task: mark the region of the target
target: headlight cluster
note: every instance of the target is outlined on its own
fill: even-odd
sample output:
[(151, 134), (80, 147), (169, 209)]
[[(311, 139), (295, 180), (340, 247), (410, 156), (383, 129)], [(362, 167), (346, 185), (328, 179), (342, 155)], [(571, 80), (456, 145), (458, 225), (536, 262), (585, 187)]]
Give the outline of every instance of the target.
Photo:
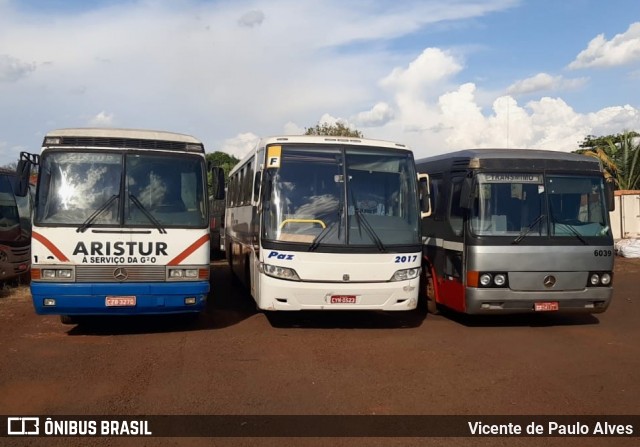
[(391, 281), (401, 281), (413, 279), (419, 277), (421, 270), (420, 266), (415, 268), (410, 268), (396, 271), (390, 280)]
[(587, 283), (587, 287), (606, 287), (611, 286), (612, 280), (612, 276), (611, 272), (590, 272)]
[(295, 281), (300, 281), (299, 277), (295, 270), (290, 268), (278, 266), (267, 264), (261, 264), (261, 271), (270, 276), (281, 279)]
[(505, 272), (483, 272), (471, 271), (467, 273), (467, 287), (490, 288), (506, 288), (509, 286), (508, 281), (508, 274)]
[(201, 279), (200, 276), (200, 269), (196, 268), (169, 268), (167, 271), (167, 279), (170, 281), (191, 281)]
[(41, 277), (37, 278), (37, 271), (32, 271), (32, 279), (36, 279), (54, 281), (74, 281), (74, 270), (70, 268), (45, 268), (39, 270), (40, 276)]

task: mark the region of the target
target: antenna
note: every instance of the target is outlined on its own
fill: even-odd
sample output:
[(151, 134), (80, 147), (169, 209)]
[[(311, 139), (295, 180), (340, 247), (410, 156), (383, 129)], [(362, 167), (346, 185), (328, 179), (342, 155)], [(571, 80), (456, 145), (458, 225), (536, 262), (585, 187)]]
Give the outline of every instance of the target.
[(509, 136), (510, 116), (510, 102), (511, 101), (507, 100), (507, 123), (506, 127), (507, 133), (507, 142), (506, 147), (509, 148), (509, 140), (510, 134)]

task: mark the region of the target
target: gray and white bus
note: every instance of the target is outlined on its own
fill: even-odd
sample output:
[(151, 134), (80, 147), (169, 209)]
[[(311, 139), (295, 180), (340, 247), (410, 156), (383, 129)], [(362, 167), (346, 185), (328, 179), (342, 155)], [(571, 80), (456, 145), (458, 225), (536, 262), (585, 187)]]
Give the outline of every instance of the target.
[(576, 154), (543, 150), (505, 149), (475, 149), (455, 152), (416, 161), (418, 172), (429, 174), (433, 213), (422, 220), (423, 250), (423, 287), (430, 312), (435, 312), (439, 305), (467, 314), (519, 313), (555, 311), (597, 313), (606, 311), (612, 297), (613, 239), (609, 221), (609, 211), (613, 206), (613, 189), (604, 179), (599, 162), (593, 158)]
[(230, 173), (227, 196), (225, 251), (234, 275), (245, 283), (260, 309), (281, 311), (338, 309), (399, 311), (414, 309), (417, 304), (422, 245), (419, 226), (421, 213), (413, 154), (405, 145), (377, 140), (314, 136), (284, 136), (261, 139), (255, 147)]

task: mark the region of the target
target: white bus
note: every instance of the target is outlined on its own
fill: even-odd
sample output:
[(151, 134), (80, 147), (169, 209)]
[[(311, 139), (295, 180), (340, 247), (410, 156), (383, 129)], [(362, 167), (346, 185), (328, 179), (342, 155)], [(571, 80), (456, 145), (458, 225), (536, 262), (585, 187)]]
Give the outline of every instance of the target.
[[(417, 304), (421, 266), (420, 205), (413, 154), (405, 145), (382, 141), (336, 137), (308, 136), (282, 136), (261, 139), (255, 147), (230, 173), (227, 195), (225, 250), (233, 274), (246, 285), (259, 308), (265, 310), (321, 310), (328, 309), (400, 311), (414, 309)], [(424, 199), (425, 209), (430, 201)]]
[[(32, 236), (32, 271), (31, 292), (36, 313), (61, 315), (62, 323), (72, 323), (81, 315), (117, 315), (198, 312), (204, 308), (209, 291), (209, 229), (206, 167), (203, 144), (194, 137), (166, 132), (123, 129), (63, 129), (50, 132), (45, 136), (40, 157), (25, 153), (40, 166), (37, 184)], [(28, 171), (23, 160), (17, 168), (24, 176)]]

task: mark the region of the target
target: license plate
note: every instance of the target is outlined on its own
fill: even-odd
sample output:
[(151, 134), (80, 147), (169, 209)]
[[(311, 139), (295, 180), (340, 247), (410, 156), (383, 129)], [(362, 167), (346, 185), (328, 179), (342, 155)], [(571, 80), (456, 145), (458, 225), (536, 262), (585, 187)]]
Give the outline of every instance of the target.
[(559, 309), (559, 303), (557, 302), (537, 302), (535, 303), (534, 304), (534, 310), (538, 312), (539, 311), (543, 312), (546, 311), (558, 311)]
[(130, 307), (136, 305), (136, 296), (107, 296), (105, 303), (107, 307)]
[(356, 296), (354, 295), (333, 295), (335, 296), (331, 296), (330, 301), (331, 304), (355, 304), (356, 302)]

